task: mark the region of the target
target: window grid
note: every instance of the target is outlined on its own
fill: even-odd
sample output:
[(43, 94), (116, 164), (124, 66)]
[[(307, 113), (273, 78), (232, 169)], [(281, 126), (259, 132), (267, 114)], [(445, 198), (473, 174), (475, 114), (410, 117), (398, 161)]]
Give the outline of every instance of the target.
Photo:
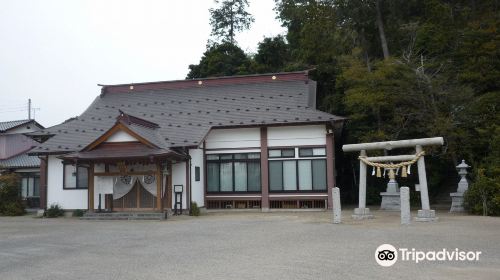
[[(301, 147), (289, 148), (269, 149), (269, 192), (323, 192), (327, 190), (327, 183), (326, 178), (327, 174), (326, 165), (326, 146), (317, 146), (313, 147)], [(310, 170), (310, 180), (311, 186), (307, 189), (301, 189), (300, 166), (304, 164), (303, 162), (309, 162)], [(277, 162), (281, 162), (281, 168), (277, 168), (277, 172), (281, 172), (281, 177), (280, 181), (281, 185), (280, 190), (275, 186), (271, 180), (272, 175), (271, 168), (272, 165), (276, 166)], [(291, 161), (295, 162), (295, 179), (286, 178), (284, 162), (289, 162)], [(290, 150), (294, 150), (294, 157), (282, 157), (283, 153), (278, 153), (282, 156), (271, 156), (271, 150), (276, 155), (276, 151), (285, 150)], [(316, 185), (317, 181), (314, 176), (318, 174), (323, 175), (321, 181), (324, 182), (324, 186), (319, 187)], [(286, 181), (295, 181), (295, 189), (291, 190), (284, 185)], [(320, 166), (323, 165), (323, 170), (317, 170), (318, 166)], [(317, 163), (320, 161), (324, 162), (321, 164)], [(270, 163), (274, 161), (274, 165)]]
[[(261, 192), (260, 180), (261, 178), (260, 153), (241, 153), (239, 154), (213, 154), (207, 155), (206, 165), (207, 167), (207, 193), (244, 193)], [(242, 187), (236, 185), (236, 177), (235, 175), (236, 171), (235, 164), (238, 163), (245, 163), (246, 181), (246, 190), (238, 190), (236, 189)], [(232, 188), (231, 190), (222, 190), (222, 185), (221, 172), (223, 164), (227, 164), (230, 163), (231, 174)], [(217, 168), (217, 185), (218, 185), (216, 190), (210, 190), (209, 185), (209, 178), (211, 174), (208, 169), (210, 164), (216, 164)], [(258, 165), (258, 187), (254, 190), (248, 190), (251, 188), (255, 188), (255, 186), (250, 184), (251, 178), (256, 176), (250, 176), (249, 169), (255, 168), (255, 166), (251, 167), (249, 165), (253, 163)]]

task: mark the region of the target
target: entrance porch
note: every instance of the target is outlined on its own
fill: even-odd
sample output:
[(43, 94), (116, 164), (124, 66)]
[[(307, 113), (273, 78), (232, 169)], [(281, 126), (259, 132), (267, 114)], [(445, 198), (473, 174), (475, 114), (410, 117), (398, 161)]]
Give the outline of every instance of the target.
[[(102, 143), (99, 148), (89, 151), (70, 154), (62, 157), (65, 164), (65, 174), (76, 174), (76, 181), (88, 180), (88, 212), (163, 212), (172, 208), (172, 170), (175, 163), (187, 161), (187, 156), (180, 152), (168, 151), (163, 152), (153, 151), (144, 147), (136, 148), (143, 144), (137, 143)], [(80, 171), (84, 166), (89, 171), (84, 174)]]

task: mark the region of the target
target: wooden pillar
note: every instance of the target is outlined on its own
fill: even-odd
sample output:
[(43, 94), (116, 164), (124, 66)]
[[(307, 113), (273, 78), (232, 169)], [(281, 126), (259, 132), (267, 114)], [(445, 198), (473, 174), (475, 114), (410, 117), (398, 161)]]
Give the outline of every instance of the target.
[(264, 212), (269, 211), (269, 179), (268, 156), (268, 146), (267, 127), (261, 127), (260, 132), (261, 159), (261, 210)]
[(90, 212), (94, 212), (94, 168), (94, 163), (91, 163), (89, 168), (88, 177), (88, 211)]
[(157, 186), (156, 205), (156, 209), (160, 212), (164, 211), (163, 210), (162, 199), (161, 195), (162, 187), (162, 179), (161, 166), (158, 162), (156, 165), (156, 174), (155, 172)]
[(335, 168), (334, 145), (334, 135), (335, 134), (331, 133), (326, 135), (326, 146), (327, 166), (326, 164), (327, 172), (327, 181), (328, 199), (327, 206), (328, 204), (328, 209), (333, 209), (333, 193), (332, 191), (335, 186)]
[(168, 162), (167, 165), (168, 170), (170, 175), (168, 175), (166, 190), (166, 195), (165, 193), (166, 199), (166, 206), (168, 209), (172, 209), (172, 185), (173, 171), (173, 167), (171, 162)]
[(48, 161), (48, 156), (45, 156), (40, 158), (40, 208), (43, 209), (47, 208), (47, 181)]

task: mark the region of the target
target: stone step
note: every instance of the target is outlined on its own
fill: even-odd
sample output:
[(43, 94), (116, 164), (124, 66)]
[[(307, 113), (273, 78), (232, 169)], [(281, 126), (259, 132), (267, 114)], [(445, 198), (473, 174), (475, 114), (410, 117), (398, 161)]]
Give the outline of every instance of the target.
[(166, 213), (148, 212), (112, 212), (110, 213), (85, 213), (83, 217), (79, 218), (82, 220), (162, 220), (166, 219)]

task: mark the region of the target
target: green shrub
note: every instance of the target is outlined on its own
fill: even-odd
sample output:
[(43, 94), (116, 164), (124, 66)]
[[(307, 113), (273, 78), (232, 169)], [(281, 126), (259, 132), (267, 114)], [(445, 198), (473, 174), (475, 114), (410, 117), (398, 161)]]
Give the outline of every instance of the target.
[(52, 204), (49, 208), (45, 210), (45, 214), (44, 215), (49, 218), (54, 218), (65, 215), (64, 214), (64, 210), (57, 204)]
[(81, 217), (83, 216), (85, 212), (83, 210), (79, 209), (75, 210), (74, 210), (72, 214), (73, 217)]
[(20, 177), (14, 173), (4, 174), (0, 176), (0, 215), (15, 216), (24, 215), (25, 211), (24, 206), (19, 195)]
[(491, 178), (485, 175), (484, 169), (478, 169), (476, 176), (476, 180), (473, 182), (464, 196), (464, 207), (471, 213), (485, 216), (489, 215), (494, 216), (500, 216), (500, 178)]
[(191, 202), (190, 212), (190, 216), (199, 216), (200, 214), (200, 210), (196, 202)]
[(2, 211), (2, 215), (9, 216), (21, 216), (25, 214), (25, 212), (24, 205), (20, 202), (16, 202), (9, 202), (4, 204)]

